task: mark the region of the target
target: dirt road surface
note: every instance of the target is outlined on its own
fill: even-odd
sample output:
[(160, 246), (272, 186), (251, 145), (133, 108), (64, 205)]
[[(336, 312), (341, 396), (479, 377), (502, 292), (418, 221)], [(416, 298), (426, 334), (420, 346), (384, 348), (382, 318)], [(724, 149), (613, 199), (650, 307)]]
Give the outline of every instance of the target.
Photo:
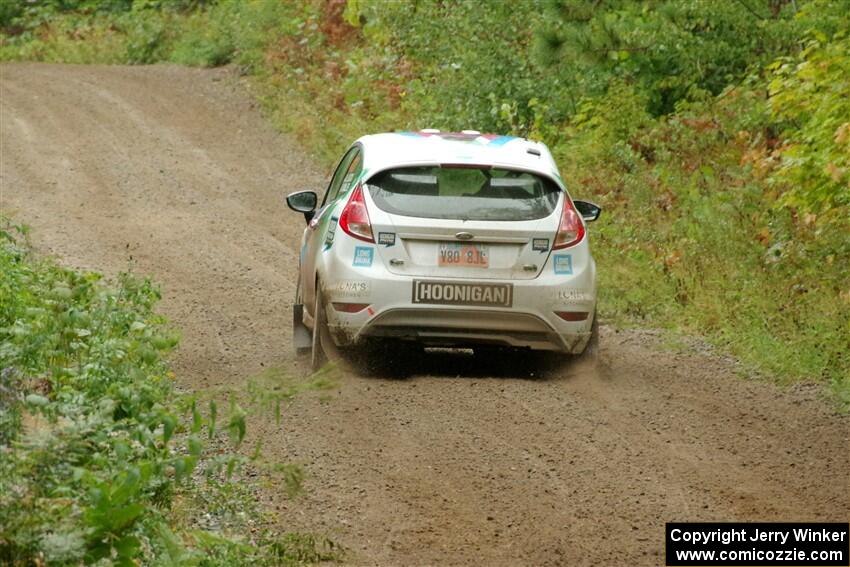
[[(266, 437), (265, 452), (280, 461), (305, 464), (307, 494), (293, 501), (272, 485), (267, 497), (285, 527), (328, 534), (348, 548), (350, 563), (387, 565), (464, 564), (491, 565), (656, 565), (662, 562), (664, 521), (849, 520), (850, 508), (850, 420), (836, 414), (813, 384), (786, 389), (741, 375), (735, 364), (697, 348), (665, 349), (653, 332), (616, 331), (603, 329), (603, 371), (594, 374), (569, 367), (542, 377), (524, 359), (488, 362), (453, 354), (434, 354), (412, 363), (404, 380), (344, 374), (330, 395), (304, 394), (288, 407), (280, 424), (258, 413), (249, 426)], [(324, 187), (325, 175), (294, 141), (275, 132), (228, 70), (204, 71), (170, 67), (106, 67), (7, 65), (0, 67), (0, 209), (33, 226), (36, 247), (69, 265), (115, 273), (132, 266), (162, 283), (164, 312), (182, 329), (183, 342), (174, 362), (181, 386), (195, 392), (237, 386), (269, 368), (304, 376), (308, 368), (291, 353), (289, 323), (302, 219), (286, 210), (281, 196), (296, 189)]]

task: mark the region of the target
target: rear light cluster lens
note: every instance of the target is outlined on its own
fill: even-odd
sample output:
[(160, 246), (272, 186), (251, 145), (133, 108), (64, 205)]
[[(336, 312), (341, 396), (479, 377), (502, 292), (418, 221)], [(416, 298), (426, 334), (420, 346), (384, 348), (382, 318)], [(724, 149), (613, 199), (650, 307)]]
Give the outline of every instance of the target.
[(570, 322), (575, 322), (588, 320), (589, 312), (582, 312), (562, 311), (560, 312), (555, 312), (556, 315), (565, 321)]
[(354, 238), (368, 242), (374, 243), (374, 239), (370, 221), (363, 194), (362, 185), (358, 184), (353, 191), (348, 201), (339, 218), (339, 226), (348, 234)]
[(357, 313), (369, 307), (369, 304), (355, 303), (332, 302), (333, 307), (335, 311), (346, 313)]
[(568, 196), (564, 193), (564, 204), (560, 223), (553, 246), (555, 250), (569, 247), (578, 243), (584, 238), (585, 230), (582, 220)]

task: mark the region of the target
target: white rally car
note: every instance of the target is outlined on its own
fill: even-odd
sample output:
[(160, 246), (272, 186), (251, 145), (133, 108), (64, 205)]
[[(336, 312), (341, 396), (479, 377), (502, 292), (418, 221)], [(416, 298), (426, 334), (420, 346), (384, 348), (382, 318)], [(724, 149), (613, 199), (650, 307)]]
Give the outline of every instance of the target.
[(379, 341), (399, 341), (426, 346), (473, 348), (510, 347), (595, 356), (598, 346), (596, 269), (588, 243), (586, 223), (598, 219), (601, 209), (592, 203), (572, 200), (545, 145), (525, 139), (467, 131), (453, 133), (425, 130), (418, 132), (388, 133), (364, 136), (355, 142), (342, 158), (321, 201), (314, 191), (299, 191), (286, 197), (289, 208), (304, 214), (308, 224), (303, 236), (294, 313), (294, 344), (300, 352), (312, 351), (313, 367), (320, 367), (331, 350)]

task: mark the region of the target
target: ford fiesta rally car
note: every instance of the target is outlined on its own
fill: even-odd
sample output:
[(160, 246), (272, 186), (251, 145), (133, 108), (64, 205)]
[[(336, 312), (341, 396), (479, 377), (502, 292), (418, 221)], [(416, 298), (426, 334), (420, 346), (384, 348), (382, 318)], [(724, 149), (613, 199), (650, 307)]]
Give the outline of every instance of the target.
[(314, 369), (323, 364), (329, 351), (384, 339), (425, 346), (471, 348), (509, 347), (595, 356), (598, 346), (596, 270), (588, 243), (586, 223), (597, 219), (601, 211), (597, 205), (571, 199), (546, 146), (526, 139), (467, 131), (456, 133), (425, 130), (418, 132), (390, 133), (364, 136), (355, 142), (341, 159), (321, 200), (315, 191), (300, 191), (287, 196), (288, 207), (303, 214), (308, 222), (302, 238), (294, 315), (294, 344), (299, 352), (311, 351)]

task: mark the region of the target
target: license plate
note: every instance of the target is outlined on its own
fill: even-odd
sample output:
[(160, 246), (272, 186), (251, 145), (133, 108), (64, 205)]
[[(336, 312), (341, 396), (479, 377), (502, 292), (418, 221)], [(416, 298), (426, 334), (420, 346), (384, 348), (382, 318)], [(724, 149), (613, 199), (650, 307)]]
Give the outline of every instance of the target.
[(512, 307), (512, 294), (513, 288), (512, 284), (487, 284), (413, 280), (413, 303), (424, 304), (457, 305), (486, 306)]
[(438, 251), (438, 266), (443, 267), (470, 267), (487, 268), (489, 265), (489, 251), (487, 245), (478, 244), (456, 243), (440, 243)]

